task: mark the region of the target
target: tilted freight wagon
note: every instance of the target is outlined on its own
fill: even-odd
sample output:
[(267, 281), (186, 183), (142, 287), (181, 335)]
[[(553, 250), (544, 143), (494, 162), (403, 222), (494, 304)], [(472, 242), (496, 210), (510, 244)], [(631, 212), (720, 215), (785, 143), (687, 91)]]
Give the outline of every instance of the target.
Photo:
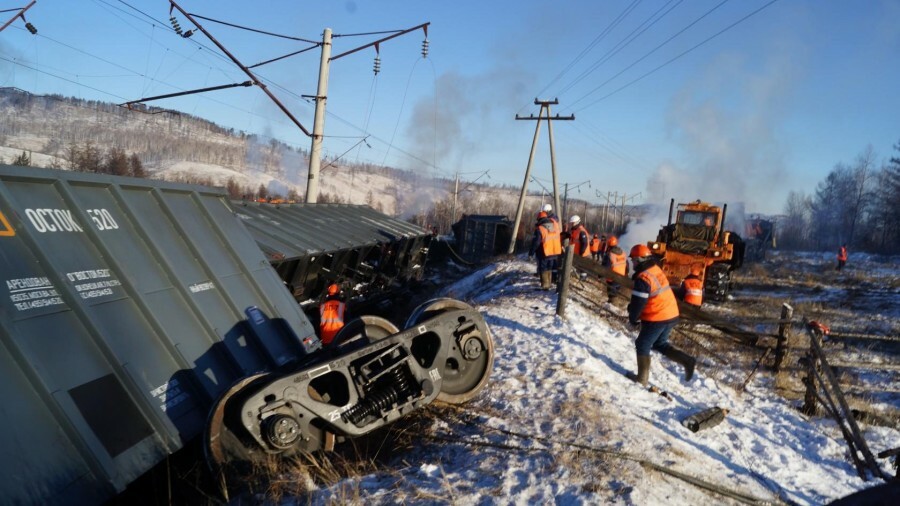
[(480, 314), (461, 302), (447, 299), (428, 302), (412, 313), (403, 332), (380, 318), (366, 317), (348, 324), (330, 349), (321, 349), (315, 331), (220, 189), (153, 181), (22, 167), (0, 166), (0, 396), (2, 401), (0, 441), (0, 495), (4, 503), (89, 504), (109, 499), (167, 456), (199, 436), (213, 469), (266, 456), (318, 450), (338, 436), (362, 435), (440, 397), (455, 403), (470, 399), (485, 385), (494, 355), (489, 331)]
[(328, 284), (340, 283), (345, 294), (354, 300), (354, 308), (377, 304), (384, 297), (395, 296), (406, 286), (421, 279), (433, 234), (411, 224), (388, 216), (365, 206), (343, 204), (265, 203), (234, 201), (231, 205), (297, 301), (306, 309), (319, 303)]

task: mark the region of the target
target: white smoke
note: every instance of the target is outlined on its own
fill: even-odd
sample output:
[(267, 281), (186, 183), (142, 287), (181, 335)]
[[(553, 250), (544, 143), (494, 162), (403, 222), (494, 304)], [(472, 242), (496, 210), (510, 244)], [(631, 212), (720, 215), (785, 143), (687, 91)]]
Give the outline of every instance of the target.
[(675, 199), (676, 204), (698, 200), (718, 204), (728, 204), (728, 226), (741, 233), (744, 207), (751, 212), (775, 212), (782, 207), (788, 189), (786, 182), (785, 148), (780, 141), (778, 129), (798, 71), (796, 62), (789, 60), (788, 51), (773, 51), (769, 60), (760, 64), (748, 61), (739, 55), (724, 54), (712, 61), (709, 67), (687, 83), (674, 97), (669, 109), (667, 120), (670, 136), (684, 148), (688, 165), (681, 167), (672, 162), (662, 163), (648, 179), (646, 189), (647, 203), (654, 205), (654, 211), (630, 226), (619, 242), (625, 247), (655, 239), (660, 227), (666, 224), (670, 200)]

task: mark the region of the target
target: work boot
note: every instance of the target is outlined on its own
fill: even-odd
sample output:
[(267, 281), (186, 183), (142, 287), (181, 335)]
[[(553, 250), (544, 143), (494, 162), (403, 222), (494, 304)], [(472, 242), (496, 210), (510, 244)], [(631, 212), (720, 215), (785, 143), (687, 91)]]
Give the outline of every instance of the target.
[(637, 355), (637, 363), (638, 369), (637, 374), (632, 373), (628, 373), (627, 377), (633, 381), (637, 382), (646, 387), (648, 383), (650, 370), (651, 358), (649, 355)]
[(671, 346), (662, 351), (662, 354), (668, 358), (683, 366), (685, 371), (685, 380), (690, 381), (693, 377), (696, 364), (696, 359), (688, 354), (674, 347)]
[(552, 273), (549, 271), (544, 271), (540, 273), (541, 285), (541, 290), (549, 290), (551, 286), (551, 279)]

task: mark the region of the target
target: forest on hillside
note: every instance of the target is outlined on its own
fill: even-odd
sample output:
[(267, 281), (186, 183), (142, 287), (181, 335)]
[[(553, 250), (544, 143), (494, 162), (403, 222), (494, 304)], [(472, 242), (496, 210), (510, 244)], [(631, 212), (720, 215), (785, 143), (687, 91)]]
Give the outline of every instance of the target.
[[(11, 146), (10, 139), (36, 139), (39, 144), (2, 163), (31, 166), (31, 151), (51, 156), (50, 168), (151, 178), (158, 167), (179, 162), (193, 162), (228, 168), (240, 174), (255, 170), (283, 179), (286, 167), (308, 166), (308, 151), (218, 125), (198, 117), (155, 108), (126, 109), (114, 104), (55, 95), (38, 96), (13, 88), (0, 88), (0, 146)], [(782, 215), (775, 217), (778, 248), (797, 250), (832, 250), (845, 243), (852, 249), (886, 253), (900, 253), (900, 141), (887, 161), (880, 161), (873, 146), (867, 148), (851, 163), (839, 162), (810, 192), (794, 191), (789, 193)], [(452, 224), (464, 215), (500, 215), (512, 219), (516, 213), (519, 189), (508, 185), (493, 185), (462, 181), (458, 187), (453, 179), (422, 176), (428, 171), (402, 170), (390, 167), (325, 158), (322, 167), (337, 166), (353, 180), (358, 177), (368, 187), (364, 193), (341, 192), (340, 187), (321, 190), (318, 202), (363, 204), (446, 234)], [(645, 205), (604, 206), (573, 198), (562, 206), (568, 215), (578, 214), (592, 232), (623, 234), (629, 225), (647, 212)], [(168, 180), (225, 187), (232, 198), (299, 201), (303, 198), (294, 187), (274, 189), (263, 184), (243, 184), (233, 178), (217, 182), (204, 174), (165, 175)], [(523, 222), (527, 223), (547, 197), (536, 194), (528, 196)], [(372, 184), (379, 180), (383, 187)]]

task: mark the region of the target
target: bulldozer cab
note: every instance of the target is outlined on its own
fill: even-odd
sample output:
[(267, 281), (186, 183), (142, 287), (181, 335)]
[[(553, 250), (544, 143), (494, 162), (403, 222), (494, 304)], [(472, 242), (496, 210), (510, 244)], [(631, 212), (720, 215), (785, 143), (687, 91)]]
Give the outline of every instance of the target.
[(677, 223), (685, 225), (696, 225), (715, 228), (718, 220), (718, 213), (713, 212), (693, 211), (689, 211), (685, 210), (678, 213)]
[(717, 210), (704, 209), (700, 210), (693, 210), (685, 207), (693, 204), (681, 204), (678, 209), (676, 222), (672, 224), (668, 241), (670, 249), (687, 253), (703, 255), (718, 238), (718, 229), (720, 214)]

